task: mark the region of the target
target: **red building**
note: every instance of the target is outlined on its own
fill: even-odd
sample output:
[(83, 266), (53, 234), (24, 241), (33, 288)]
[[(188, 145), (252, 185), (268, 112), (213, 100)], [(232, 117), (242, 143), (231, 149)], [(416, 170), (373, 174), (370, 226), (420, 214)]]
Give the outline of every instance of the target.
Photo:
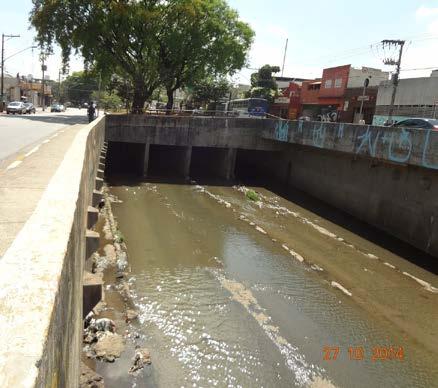
[(292, 120), (297, 119), (300, 111), (301, 103), (300, 97), (301, 91), (301, 82), (290, 82), (287, 88), (285, 88), (281, 91), (280, 96), (275, 99), (274, 103), (271, 104), (270, 108), (269, 113), (275, 116), (284, 118)]
[[(364, 67), (357, 69), (347, 65), (323, 69), (322, 79), (311, 81), (303, 82), (301, 93), (301, 116), (307, 116), (314, 120), (354, 122), (358, 122), (361, 117), (359, 115), (361, 99), (364, 99), (362, 110), (362, 116), (366, 121), (371, 123), (375, 107), (375, 97), (378, 85), (384, 80), (388, 80), (388, 73), (383, 72), (379, 69), (375, 69)], [(367, 77), (369, 80), (369, 85), (366, 91), (366, 95), (362, 98), (363, 90), (363, 83)]]

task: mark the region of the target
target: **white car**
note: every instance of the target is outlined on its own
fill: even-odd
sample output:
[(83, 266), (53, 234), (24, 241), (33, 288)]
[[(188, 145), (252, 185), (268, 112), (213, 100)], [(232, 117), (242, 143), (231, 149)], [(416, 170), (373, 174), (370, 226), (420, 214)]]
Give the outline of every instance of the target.
[(7, 106), (6, 110), (7, 114), (11, 114), (10, 113), (14, 114), (16, 113), (21, 114), (25, 114), (27, 110), (27, 109), (23, 102), (17, 101), (13, 101), (15, 102), (10, 102)]

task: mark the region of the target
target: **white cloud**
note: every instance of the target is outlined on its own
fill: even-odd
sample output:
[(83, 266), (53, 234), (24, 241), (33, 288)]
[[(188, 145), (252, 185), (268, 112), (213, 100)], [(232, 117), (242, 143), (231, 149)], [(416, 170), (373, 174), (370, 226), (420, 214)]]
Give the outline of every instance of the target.
[(438, 7), (430, 7), (420, 6), (416, 11), (416, 17), (418, 18), (422, 18), (434, 16), (438, 16)]
[(433, 34), (437, 34), (438, 36), (438, 18), (436, 19), (430, 23), (429, 24), (427, 28), (429, 33)]

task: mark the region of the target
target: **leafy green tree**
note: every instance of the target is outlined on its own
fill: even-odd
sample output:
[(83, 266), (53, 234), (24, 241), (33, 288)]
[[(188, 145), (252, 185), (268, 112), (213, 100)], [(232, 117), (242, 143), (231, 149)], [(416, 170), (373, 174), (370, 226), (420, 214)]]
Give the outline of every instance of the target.
[(223, 78), (214, 79), (214, 78), (209, 77), (204, 79), (197, 82), (192, 88), (192, 97), (194, 102), (198, 104), (205, 105), (212, 104), (211, 108), (215, 109), (218, 102), (229, 93), (231, 86), (227, 79)]
[(133, 100), (134, 93), (133, 92), (133, 86), (131, 80), (114, 74), (110, 78), (106, 86), (106, 90), (111, 94), (117, 94), (122, 101), (123, 106), (128, 110)]
[(110, 93), (106, 91), (104, 91), (99, 93), (98, 91), (94, 91), (91, 96), (93, 101), (98, 101), (98, 106), (99, 108), (103, 108), (105, 110), (117, 110), (123, 107), (123, 102), (121, 98), (115, 93)]
[(231, 74), (245, 65), (247, 53), (253, 40), (254, 33), (248, 25), (240, 20), (236, 11), (230, 8), (224, 0), (169, 0), (167, 10), (166, 25), (158, 36), (160, 64), (159, 72), (161, 81), (167, 93), (167, 109), (171, 109), (173, 105), (173, 96), (175, 90), (194, 84), (198, 81), (202, 82), (208, 78), (212, 79), (220, 75)]
[(145, 102), (160, 84), (166, 88), (170, 107), (173, 101), (173, 91), (196, 79), (202, 79), (208, 74), (226, 74), (242, 67), (254, 33), (248, 25), (238, 20), (238, 15), (222, 0), (105, 0), (32, 0), (34, 5), (29, 19), (37, 32), (37, 40), (45, 52), (51, 52), (55, 42), (61, 46), (64, 64), (67, 64), (71, 51), (80, 51), (86, 64), (100, 72), (104, 78), (115, 73), (125, 79), (129, 79), (133, 87), (132, 112), (141, 112)]
[(271, 103), (278, 94), (278, 87), (274, 78), (272, 74), (280, 71), (280, 68), (277, 66), (265, 65), (256, 72), (251, 75), (251, 90), (247, 93), (247, 97), (254, 97), (265, 98)]
[(145, 0), (139, 1), (121, 0), (117, 1), (87, 0), (32, 0), (33, 4), (30, 19), (37, 32), (37, 40), (45, 51), (51, 52), (55, 42), (61, 46), (64, 64), (67, 64), (71, 51), (80, 51), (87, 66), (91, 66), (106, 76), (114, 73), (131, 80), (134, 88), (132, 111), (137, 112), (142, 111), (145, 101), (159, 84), (158, 46), (156, 37), (164, 24), (162, 9), (167, 4), (159, 0)]
[(75, 105), (79, 105), (84, 103), (90, 101), (92, 93), (98, 90), (98, 86), (99, 82), (97, 77), (93, 74), (89, 72), (79, 71), (81, 72), (75, 72), (71, 75), (66, 78), (62, 83), (62, 88), (63, 98), (69, 101)]

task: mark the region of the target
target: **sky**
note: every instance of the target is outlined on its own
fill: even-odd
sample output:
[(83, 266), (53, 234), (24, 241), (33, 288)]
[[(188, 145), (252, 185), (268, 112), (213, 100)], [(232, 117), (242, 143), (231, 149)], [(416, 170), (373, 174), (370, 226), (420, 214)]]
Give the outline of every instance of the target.
[[(351, 64), (355, 67), (363, 66), (380, 68), (386, 71), (393, 71), (394, 67), (384, 65), (382, 59), (395, 53), (382, 50), (379, 42), (383, 39), (405, 39), (406, 43), (402, 60), (401, 78), (429, 76), (432, 68), (438, 68), (438, 0), (329, 0), (227, 0), (231, 7), (237, 10), (242, 20), (248, 23), (256, 33), (249, 55), (247, 67), (232, 77), (234, 82), (248, 84), (251, 72), (265, 64), (282, 66), (285, 43), (288, 38), (288, 47), (283, 76), (308, 78), (321, 77), (323, 67)], [(5, 58), (33, 45), (34, 30), (29, 29), (28, 16), (32, 6), (31, 0), (0, 1), (0, 33), (11, 34), (20, 34), (19, 38), (10, 39), (5, 44)], [(5, 69), (9, 74), (32, 75), (37, 78), (41, 78), (41, 66), (38, 51), (29, 49), (12, 57), (5, 62)], [(55, 49), (55, 54), (47, 59), (48, 73), (52, 79), (57, 79), (61, 63), (60, 51)], [(72, 56), (70, 64), (70, 72), (82, 69), (83, 65), (80, 56)]]

